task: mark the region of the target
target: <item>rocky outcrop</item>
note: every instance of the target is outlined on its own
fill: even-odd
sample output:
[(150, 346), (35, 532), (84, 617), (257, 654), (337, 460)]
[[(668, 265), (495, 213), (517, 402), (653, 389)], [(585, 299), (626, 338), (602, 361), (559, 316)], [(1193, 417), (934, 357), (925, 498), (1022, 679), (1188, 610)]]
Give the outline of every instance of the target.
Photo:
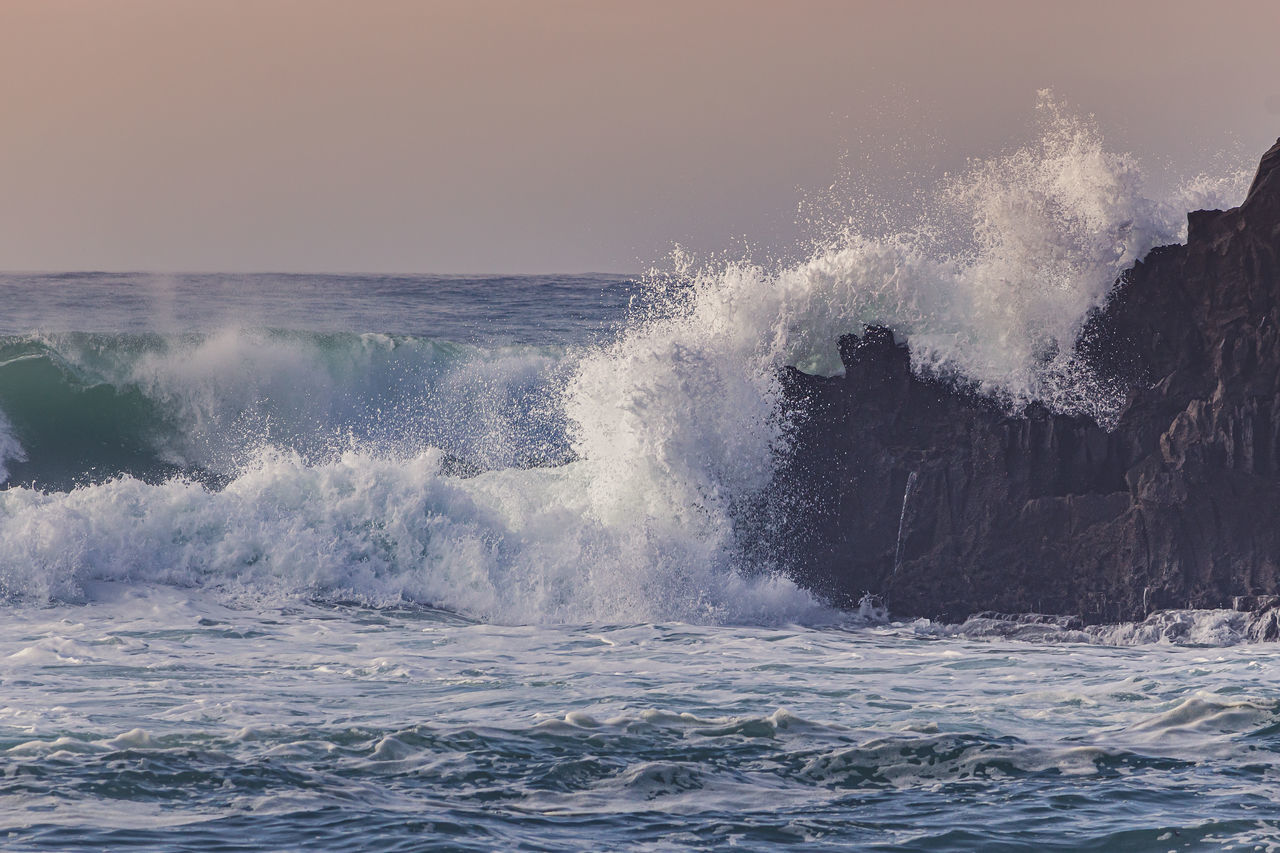
[(1231, 607), (1235, 598), (1280, 594), (1280, 140), (1265, 156), (1244, 204), (1232, 210), (1190, 213), (1187, 244), (1157, 248), (1121, 278), (1111, 299), (1087, 324), (1077, 348), (1098, 374), (1127, 387), (1127, 402), (1112, 428), (1034, 407), (1015, 417), (983, 398), (911, 372), (908, 353), (888, 329), (874, 328), (840, 341), (846, 376), (820, 379), (789, 370), (787, 390), (807, 414), (797, 427), (795, 451), (780, 476), (789, 509), (785, 536), (798, 578), (840, 603), (851, 603), (867, 592), (881, 594), (894, 614), (958, 619), (983, 610), (1069, 614), (1093, 622), (1141, 619), (1154, 610), (1172, 607)]

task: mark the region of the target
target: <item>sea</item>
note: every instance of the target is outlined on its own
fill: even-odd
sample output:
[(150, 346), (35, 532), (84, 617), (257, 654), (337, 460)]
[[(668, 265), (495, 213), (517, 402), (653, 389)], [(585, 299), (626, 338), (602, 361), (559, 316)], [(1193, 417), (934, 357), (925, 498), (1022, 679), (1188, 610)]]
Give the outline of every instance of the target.
[(0, 848), (8, 850), (749, 850), (1280, 850), (1280, 644), (1250, 642), (1242, 613), (1166, 610), (1140, 623), (1091, 626), (1011, 615), (950, 624), (897, 614), (869, 595), (854, 611), (832, 608), (794, 575), (765, 500), (800, 412), (780, 390), (781, 367), (838, 373), (837, 336), (875, 321), (890, 324), (910, 343), (915, 367), (955, 378), (1013, 408), (1032, 400), (1106, 420), (1117, 395), (1074, 361), (1070, 342), (1121, 271), (1153, 246), (1184, 239), (1186, 210), (1230, 202), (1240, 180), (1195, 176), (1169, 197), (1151, 198), (1134, 157), (1109, 151), (1094, 125), (1047, 108), (1042, 135), (939, 185), (926, 217), (848, 217), (795, 258), (698, 260), (680, 251), (647, 274), (514, 276), (39, 273), (0, 274)]

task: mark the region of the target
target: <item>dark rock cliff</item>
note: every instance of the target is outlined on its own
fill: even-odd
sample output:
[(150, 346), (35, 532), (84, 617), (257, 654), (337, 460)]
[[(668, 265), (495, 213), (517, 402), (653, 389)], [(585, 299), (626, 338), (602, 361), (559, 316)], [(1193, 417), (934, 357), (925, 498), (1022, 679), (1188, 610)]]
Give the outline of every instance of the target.
[(1157, 248), (1121, 278), (1107, 306), (1088, 321), (1077, 348), (1099, 375), (1124, 383), (1128, 399), (1113, 428), (1107, 431), (1086, 418), (1055, 415), (1035, 406), (1015, 418), (988, 400), (911, 372), (908, 353), (885, 328), (840, 340), (846, 376), (823, 379), (788, 370), (787, 391), (806, 414), (797, 427), (795, 451), (779, 477), (791, 512), (786, 535), (797, 578), (843, 604), (870, 592), (882, 595), (895, 615), (959, 619), (980, 610), (1074, 614), (1090, 622), (1139, 619), (1157, 608), (1231, 606), (1234, 597), (1280, 593), (1280, 141), (1265, 156), (1245, 202), (1238, 209), (1190, 213), (1188, 244)]

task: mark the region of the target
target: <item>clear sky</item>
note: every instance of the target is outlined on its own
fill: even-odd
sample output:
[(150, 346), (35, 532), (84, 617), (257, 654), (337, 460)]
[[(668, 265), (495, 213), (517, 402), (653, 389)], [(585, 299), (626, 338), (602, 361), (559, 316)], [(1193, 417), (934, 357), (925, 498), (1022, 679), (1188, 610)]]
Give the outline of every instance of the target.
[(675, 241), (699, 251), (754, 245), (783, 251), (798, 238), (797, 204), (832, 185), (845, 152), (852, 168), (877, 172), (945, 170), (1027, 139), (1038, 88), (1048, 87), (1079, 111), (1095, 113), (1113, 145), (1175, 169), (1194, 169), (1216, 151), (1235, 148), (1255, 158), (1280, 135), (1280, 6), (1273, 0), (1253, 2), (849, 2), (729, 0), (439, 0), (0, 0), (0, 270), (521, 272), (637, 270), (659, 260)]

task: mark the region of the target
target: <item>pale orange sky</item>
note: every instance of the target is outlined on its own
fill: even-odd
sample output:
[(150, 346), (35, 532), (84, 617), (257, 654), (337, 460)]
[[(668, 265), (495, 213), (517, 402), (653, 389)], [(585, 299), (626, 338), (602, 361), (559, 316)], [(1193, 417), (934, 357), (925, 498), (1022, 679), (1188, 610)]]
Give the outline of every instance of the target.
[(699, 250), (733, 249), (743, 238), (767, 249), (794, 245), (797, 202), (831, 185), (843, 150), (872, 169), (949, 169), (1027, 138), (1037, 89), (1048, 87), (1073, 106), (1095, 114), (1115, 146), (1187, 170), (1232, 144), (1256, 157), (1280, 134), (1280, 6), (1273, 1), (1217, 3), (855, 2), (582, 2), (547, 0), (430, 2), (277, 0), (0, 0), (0, 270), (55, 270), (516, 272), (637, 270), (660, 259), (675, 241)]

